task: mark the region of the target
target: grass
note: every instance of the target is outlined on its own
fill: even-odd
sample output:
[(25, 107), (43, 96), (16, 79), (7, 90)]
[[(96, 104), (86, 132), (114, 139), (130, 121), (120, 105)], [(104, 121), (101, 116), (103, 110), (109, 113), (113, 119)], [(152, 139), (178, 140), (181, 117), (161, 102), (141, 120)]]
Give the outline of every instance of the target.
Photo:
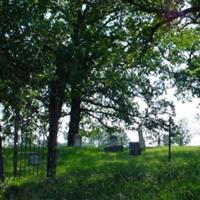
[(63, 147), (59, 149), (59, 157), (57, 171), (57, 178), (51, 179), (32, 177), (27, 177), (11, 179), (7, 179), (5, 183), (0, 185), (0, 198), (4, 200), (65, 200), (150, 200), (200, 200), (200, 147), (172, 147), (172, 160), (169, 164), (167, 160), (167, 148), (157, 148), (147, 149), (142, 156), (135, 157), (128, 155), (128, 151), (120, 153), (112, 153), (106, 154), (99, 149), (95, 148), (71, 148)]

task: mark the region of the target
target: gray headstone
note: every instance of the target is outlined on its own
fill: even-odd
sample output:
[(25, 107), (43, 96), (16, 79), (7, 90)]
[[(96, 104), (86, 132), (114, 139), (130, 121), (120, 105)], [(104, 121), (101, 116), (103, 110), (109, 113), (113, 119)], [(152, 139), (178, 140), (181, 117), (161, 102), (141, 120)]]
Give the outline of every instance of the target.
[(28, 164), (34, 166), (38, 166), (40, 163), (40, 157), (39, 153), (29, 153), (28, 156)]
[(138, 142), (129, 142), (129, 154), (132, 155), (137, 155), (135, 156), (140, 155), (141, 155), (142, 151), (140, 145), (140, 143)]
[(110, 138), (110, 145), (119, 145), (118, 137), (113, 135), (114, 136), (110, 136), (109, 140)]
[(80, 135), (79, 134), (75, 134), (74, 137), (74, 146), (76, 147), (80, 147), (82, 144), (82, 139)]
[(169, 135), (164, 135), (163, 138), (163, 142), (165, 146), (169, 145)]

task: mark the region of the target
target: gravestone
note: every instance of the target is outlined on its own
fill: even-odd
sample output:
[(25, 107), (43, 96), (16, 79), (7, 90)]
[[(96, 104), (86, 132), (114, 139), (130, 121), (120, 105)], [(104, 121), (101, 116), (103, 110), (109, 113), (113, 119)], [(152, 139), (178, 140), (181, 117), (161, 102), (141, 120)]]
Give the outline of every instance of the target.
[(28, 164), (32, 166), (39, 166), (40, 164), (40, 157), (39, 153), (34, 153), (36, 152), (32, 153), (29, 153), (28, 156)]
[(82, 139), (80, 135), (79, 134), (75, 134), (74, 137), (74, 145), (75, 147), (79, 147), (82, 146)]
[(165, 135), (164, 134), (163, 139), (164, 146), (168, 146), (169, 144), (169, 135)]
[(103, 152), (118, 152), (123, 151), (124, 147), (120, 144), (119, 143), (118, 137), (113, 135), (111, 136), (110, 136), (108, 140), (108, 144), (105, 146), (103, 150), (105, 151)]
[(142, 151), (141, 150), (140, 143), (138, 142), (129, 142), (129, 154), (132, 155), (141, 155)]
[(118, 139), (117, 136), (113, 136), (115, 135), (109, 137), (111, 138), (109, 139), (110, 141), (110, 145), (119, 145)]

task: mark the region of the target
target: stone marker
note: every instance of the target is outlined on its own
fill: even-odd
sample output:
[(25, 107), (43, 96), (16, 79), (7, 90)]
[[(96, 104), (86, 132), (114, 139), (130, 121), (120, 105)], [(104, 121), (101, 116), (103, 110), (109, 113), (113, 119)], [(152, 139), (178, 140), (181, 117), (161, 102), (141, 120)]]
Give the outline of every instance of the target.
[(123, 146), (119, 144), (118, 137), (114, 135), (111, 135), (108, 140), (108, 144), (105, 146), (103, 150), (105, 151), (103, 152), (118, 152), (123, 151), (124, 147)]
[(82, 139), (80, 135), (79, 134), (75, 134), (74, 137), (74, 145), (75, 147), (79, 147), (82, 146)]
[(112, 135), (112, 137), (111, 135), (109, 139), (110, 141), (110, 145), (119, 145), (118, 139), (117, 136)]
[(164, 134), (163, 139), (164, 146), (168, 146), (169, 144), (169, 135), (165, 135)]
[(142, 150), (141, 152), (141, 150), (140, 143), (138, 142), (129, 142), (129, 154), (132, 155), (141, 155)]
[(28, 156), (28, 164), (32, 166), (36, 166), (40, 165), (40, 157), (39, 153), (34, 153), (36, 152), (32, 153), (29, 153)]

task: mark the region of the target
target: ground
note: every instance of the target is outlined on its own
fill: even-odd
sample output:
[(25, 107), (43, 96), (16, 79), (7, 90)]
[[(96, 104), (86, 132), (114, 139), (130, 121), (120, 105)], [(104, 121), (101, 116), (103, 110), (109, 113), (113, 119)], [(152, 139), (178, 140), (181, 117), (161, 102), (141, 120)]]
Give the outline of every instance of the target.
[(107, 154), (98, 148), (71, 148), (63, 147), (59, 149), (58, 171), (57, 178), (53, 179), (40, 178), (36, 176), (27, 176), (13, 179), (8, 178), (5, 183), (0, 186), (1, 199), (6, 200), (35, 200), (39, 199), (46, 200), (130, 200), (196, 200), (200, 199), (200, 147), (172, 147), (172, 160), (168, 163), (167, 156), (167, 148), (154, 148), (146, 149), (142, 156), (135, 157), (128, 155), (128, 149), (121, 153), (111, 153)]

